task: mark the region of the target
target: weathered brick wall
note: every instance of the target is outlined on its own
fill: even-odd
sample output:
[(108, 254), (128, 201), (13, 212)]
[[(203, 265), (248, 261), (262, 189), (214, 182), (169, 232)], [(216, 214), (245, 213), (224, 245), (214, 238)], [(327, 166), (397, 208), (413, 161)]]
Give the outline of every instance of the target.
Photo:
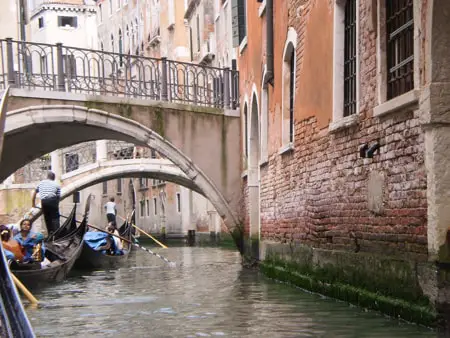
[[(261, 239), (300, 243), (316, 247), (354, 251), (413, 256), (426, 259), (427, 253), (427, 224), (426, 175), (424, 161), (424, 136), (418, 121), (418, 112), (411, 111), (391, 114), (382, 118), (373, 117), (373, 109), (376, 104), (377, 85), (376, 31), (370, 1), (360, 1), (360, 114), (358, 125), (330, 134), (324, 121), (332, 119), (332, 111), (318, 111), (327, 104), (320, 101), (320, 106), (296, 97), (294, 151), (283, 155), (269, 147), (269, 164), (261, 168)], [(309, 68), (318, 66), (324, 60), (305, 59), (307, 42), (313, 35), (315, 39), (321, 39), (321, 34), (327, 34), (326, 29), (319, 31), (308, 31), (311, 10), (318, 1), (290, 0), (289, 5), (289, 25), (296, 29), (298, 36), (296, 54), (297, 58), (296, 93), (307, 83), (318, 91), (326, 90), (319, 80), (305, 78)], [(382, 194), (382, 204), (377, 211), (369, 208), (369, 201), (373, 194), (369, 188), (369, 178), (373, 175), (381, 176)], [(379, 139), (381, 150), (371, 159), (359, 158), (359, 147), (367, 142), (371, 145)], [(274, 123), (276, 116), (269, 125), (270, 144), (275, 137), (281, 139), (280, 126)], [(278, 112), (280, 102), (270, 102), (271, 115)], [(245, 197), (247, 189), (245, 179), (242, 184)], [(333, 1), (328, 4), (332, 15)], [(248, 209), (248, 200), (241, 205)], [(280, 63), (275, 63), (275, 68), (281, 67)], [(333, 96), (327, 94), (329, 101)]]

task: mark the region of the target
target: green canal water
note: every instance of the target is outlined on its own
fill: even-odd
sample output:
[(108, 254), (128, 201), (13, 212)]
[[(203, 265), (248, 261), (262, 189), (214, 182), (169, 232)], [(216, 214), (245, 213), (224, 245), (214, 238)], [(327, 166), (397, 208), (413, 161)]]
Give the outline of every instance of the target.
[(26, 308), (37, 337), (215, 337), (219, 336), (232, 337), (436, 337), (435, 331), (386, 317), (380, 314), (351, 306), (346, 303), (309, 293), (294, 287), (271, 280), (255, 271), (242, 268), (239, 254), (234, 251), (217, 248), (178, 247), (157, 251), (179, 264), (175, 268), (166, 266), (163, 261), (143, 251), (134, 251), (126, 265), (117, 270), (105, 271), (79, 272), (65, 282), (37, 291), (35, 295), (44, 304), (38, 308)]

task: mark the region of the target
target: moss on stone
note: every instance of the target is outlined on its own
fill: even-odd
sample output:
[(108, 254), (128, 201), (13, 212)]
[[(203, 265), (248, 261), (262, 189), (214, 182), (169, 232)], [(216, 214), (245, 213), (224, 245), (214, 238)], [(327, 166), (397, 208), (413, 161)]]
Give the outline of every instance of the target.
[(132, 105), (131, 105), (127, 103), (121, 103), (117, 104), (117, 111), (119, 115), (127, 118), (131, 118), (132, 114)]
[(164, 117), (163, 110), (159, 108), (155, 109), (154, 110), (153, 121), (152, 126), (154, 131), (164, 138), (165, 136)]
[(287, 264), (281, 260), (277, 261), (271, 260), (260, 263), (260, 270), (269, 277), (278, 280), (286, 282), (299, 287), (305, 289), (345, 301), (364, 308), (369, 308), (387, 314), (391, 316), (431, 327), (435, 326), (437, 317), (436, 313), (431, 306), (418, 304), (401, 299), (387, 296), (376, 292), (371, 292), (366, 289), (335, 281), (330, 282), (322, 279), (324, 275), (307, 273), (295, 270), (293, 264)]

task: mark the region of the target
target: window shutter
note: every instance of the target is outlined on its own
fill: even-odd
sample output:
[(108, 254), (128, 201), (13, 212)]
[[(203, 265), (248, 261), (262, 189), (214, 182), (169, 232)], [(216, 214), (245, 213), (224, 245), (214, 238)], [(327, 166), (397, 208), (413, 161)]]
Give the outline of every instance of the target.
[(246, 35), (246, 10), (245, 0), (232, 0), (232, 27), (233, 47), (238, 47)]
[(240, 43), (239, 34), (239, 21), (238, 16), (239, 18), (238, 7), (238, 0), (232, 0), (232, 9), (231, 7), (232, 15), (232, 29), (233, 47), (238, 47)]
[(62, 16), (58, 16), (58, 26), (61, 27), (62, 25)]
[(77, 19), (77, 17), (73, 17), (73, 27), (76, 28), (78, 27), (77, 22), (78, 17)]

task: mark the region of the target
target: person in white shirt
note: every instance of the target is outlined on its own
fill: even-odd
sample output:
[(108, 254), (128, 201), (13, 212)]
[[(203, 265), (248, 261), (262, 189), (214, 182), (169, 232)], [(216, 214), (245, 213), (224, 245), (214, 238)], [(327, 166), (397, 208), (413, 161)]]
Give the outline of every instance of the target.
[(104, 206), (106, 213), (107, 220), (108, 224), (112, 222), (115, 227), (116, 225), (116, 219), (117, 211), (114, 197), (111, 197), (110, 199)]

